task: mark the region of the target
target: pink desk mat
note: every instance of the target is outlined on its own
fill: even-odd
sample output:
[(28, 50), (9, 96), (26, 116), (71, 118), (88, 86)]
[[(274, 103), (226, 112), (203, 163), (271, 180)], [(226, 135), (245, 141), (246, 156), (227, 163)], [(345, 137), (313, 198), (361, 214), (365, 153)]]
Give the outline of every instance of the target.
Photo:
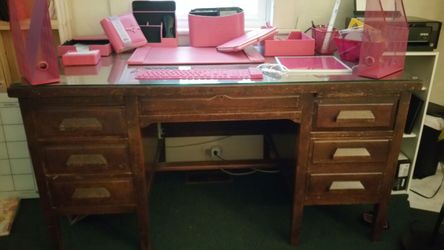
[(201, 64), (232, 64), (255, 63), (261, 63), (265, 61), (264, 57), (255, 49), (252, 46), (247, 48), (242, 51), (226, 53), (217, 51), (216, 48), (177, 47), (172, 48), (168, 47), (150, 47), (147, 46), (136, 49), (128, 60), (128, 65), (178, 65)]

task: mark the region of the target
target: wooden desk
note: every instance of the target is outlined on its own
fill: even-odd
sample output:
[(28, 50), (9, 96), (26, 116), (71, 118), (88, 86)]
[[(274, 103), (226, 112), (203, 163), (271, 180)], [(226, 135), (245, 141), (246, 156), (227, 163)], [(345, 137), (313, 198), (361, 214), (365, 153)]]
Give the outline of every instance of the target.
[(34, 87), (17, 84), (8, 88), (8, 94), (19, 99), (43, 208), (55, 249), (63, 249), (58, 216), (69, 214), (96, 214), (130, 212), (137, 213), (142, 249), (149, 249), (149, 185), (156, 168), (156, 156), (157, 142), (155, 134), (143, 146), (141, 129), (160, 122), (178, 123), (183, 122), (220, 121), (289, 120), (299, 125), (296, 149), (297, 160), (294, 164), (294, 176), (291, 244), (298, 244), (304, 206), (326, 204), (375, 204), (376, 221), (372, 236), (375, 240), (379, 238), (385, 220), (411, 92), (421, 88), (421, 81), (402, 76), (380, 81), (348, 76), (307, 76), (276, 79), (269, 77), (260, 82), (230, 82), (211, 84), (184, 84), (177, 82), (158, 84), (151, 82), (140, 83), (131, 78), (116, 80), (114, 69), (110, 74), (114, 80), (106, 76), (66, 76), (61, 84)]

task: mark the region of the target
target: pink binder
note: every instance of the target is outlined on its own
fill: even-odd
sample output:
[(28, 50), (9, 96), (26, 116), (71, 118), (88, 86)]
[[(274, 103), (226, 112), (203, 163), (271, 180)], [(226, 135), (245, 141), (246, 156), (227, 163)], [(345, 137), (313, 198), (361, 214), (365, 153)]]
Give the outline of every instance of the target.
[(57, 56), (51, 28), (51, 25), (48, 10), (48, 0), (37, 0), (31, 1), (32, 7), (32, 12), (29, 25), (25, 25), (29, 19), (19, 8), (22, 0), (9, 0), (10, 25), (13, 36), (17, 60), (21, 74), (25, 80), (34, 85), (58, 82), (60, 79), (58, 68)]
[[(378, 79), (403, 70), (405, 62), (405, 56), (409, 31), (403, 4), (402, 0), (386, 0), (384, 6), (380, 0), (367, 0), (366, 6), (365, 17), (364, 33), (361, 45), (359, 64), (357, 72), (360, 76)], [(391, 6), (391, 9), (384, 9), (385, 6)], [(387, 5), (386, 2), (394, 2), (391, 5)]]

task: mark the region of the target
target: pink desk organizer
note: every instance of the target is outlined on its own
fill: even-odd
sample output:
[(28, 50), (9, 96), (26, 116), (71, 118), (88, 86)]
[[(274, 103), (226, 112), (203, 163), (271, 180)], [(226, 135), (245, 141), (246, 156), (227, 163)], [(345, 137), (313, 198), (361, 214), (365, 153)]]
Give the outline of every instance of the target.
[(213, 16), (189, 15), (188, 18), (189, 25), (190, 45), (194, 47), (214, 47), (218, 46), (243, 35), (245, 31), (244, 30), (244, 13), (240, 12), (232, 15), (224, 16)]
[(291, 32), (285, 40), (272, 39), (264, 40), (263, 44), (264, 48), (264, 56), (299, 56), (314, 55), (315, 44), (315, 40), (302, 32)]
[(133, 49), (145, 45), (147, 41), (135, 19), (133, 15), (130, 13), (125, 15), (108, 17), (101, 20), (101, 24), (113, 47), (116, 52), (119, 53)]
[(326, 36), (327, 32), (327, 28), (313, 28), (312, 31), (312, 37), (314, 38), (315, 42), (315, 51), (319, 54), (326, 54), (324, 55), (332, 54), (337, 50), (333, 41), (333, 38), (339, 36), (338, 30), (334, 29), (331, 33), (330, 40), (328, 41), (328, 45), (326, 49), (324, 51), (323, 48), (324, 40)]
[(100, 58), (100, 52), (97, 50), (91, 50), (93, 51), (79, 52), (69, 52), (65, 53), (62, 57), (62, 61), (63, 65), (67, 66), (80, 65), (95, 65), (99, 62)]

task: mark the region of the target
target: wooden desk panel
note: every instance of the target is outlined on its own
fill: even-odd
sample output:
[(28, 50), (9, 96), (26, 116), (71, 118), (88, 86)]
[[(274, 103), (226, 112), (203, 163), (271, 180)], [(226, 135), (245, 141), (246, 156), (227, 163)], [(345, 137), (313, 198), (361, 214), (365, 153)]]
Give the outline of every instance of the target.
[[(395, 173), (395, 163), (399, 152), (411, 91), (421, 89), (420, 81), (381, 81), (300, 83), (189, 85), (190, 86), (162, 85), (83, 86), (83, 85), (32, 87), (26, 85), (14, 85), (8, 91), (10, 96), (19, 98), (42, 203), (55, 249), (64, 249), (57, 215), (71, 213), (71, 214), (125, 212), (136, 211), (140, 233), (140, 245), (143, 250), (150, 248), (148, 227), (149, 209), (148, 200), (151, 179), (157, 163), (155, 161), (157, 152), (155, 131), (148, 141), (151, 143), (143, 146), (141, 128), (155, 128), (155, 122), (254, 121), (286, 119), (299, 124), (296, 142), (297, 162), (292, 166), (295, 170), (293, 192), (291, 244), (298, 244), (304, 205), (375, 203), (376, 222), (373, 230), (373, 238), (378, 240), (387, 214), (389, 198)], [(65, 172), (53, 164), (61, 165), (65, 160), (44, 156), (42, 149), (63, 148), (65, 145), (103, 144), (129, 146), (124, 151), (115, 149), (101, 152), (103, 157), (97, 157), (97, 148), (82, 147), (81, 155), (94, 155), (95, 157), (79, 157), (93, 165), (97, 171), (73, 171), (67, 168)], [(74, 133), (49, 133), (44, 124), (59, 124), (60, 116), (68, 119), (95, 116), (104, 129), (88, 132), (84, 137)], [(115, 177), (116, 170), (97, 167), (102, 158), (111, 160), (118, 157), (119, 164), (130, 170), (124, 177)], [(348, 150), (336, 152), (328, 142), (345, 142), (335, 143)], [(209, 164), (196, 165), (196, 169), (215, 169)], [(57, 110), (56, 116), (38, 114), (50, 114), (51, 110)], [(93, 121), (88, 128), (98, 128)], [(109, 156), (112, 151), (117, 150), (115, 156)], [(52, 166), (49, 170), (45, 166)]]

